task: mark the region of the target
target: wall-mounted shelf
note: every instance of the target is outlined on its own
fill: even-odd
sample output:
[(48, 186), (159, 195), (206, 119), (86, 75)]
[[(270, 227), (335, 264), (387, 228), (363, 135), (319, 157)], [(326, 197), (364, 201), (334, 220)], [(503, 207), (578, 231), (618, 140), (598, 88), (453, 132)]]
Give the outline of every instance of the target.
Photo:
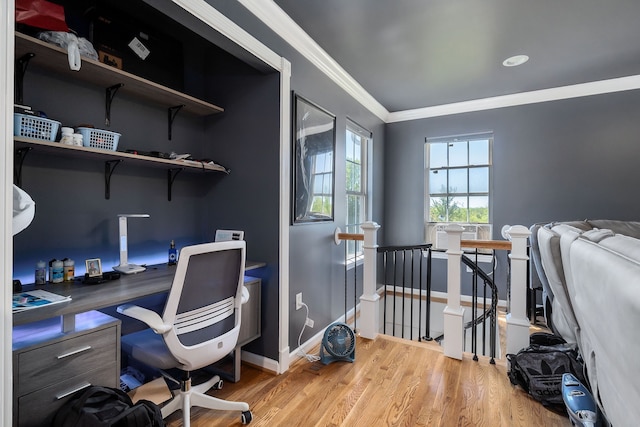
[(171, 200), (171, 192), (173, 181), (180, 171), (222, 172), (227, 174), (230, 172), (221, 165), (182, 160), (173, 160), (94, 148), (65, 145), (58, 142), (53, 142), (37, 140), (15, 136), (14, 145), (19, 163), (15, 168), (17, 173), (16, 180), (20, 184), (22, 165), (27, 152), (34, 150), (47, 153), (72, 157), (105, 161), (105, 198), (109, 199), (110, 191), (110, 178), (116, 166), (123, 162), (130, 163), (144, 167), (162, 168), (168, 170), (168, 199)]
[(119, 93), (129, 94), (141, 99), (145, 99), (168, 109), (177, 106), (182, 106), (181, 111), (200, 116), (206, 116), (222, 112), (223, 108), (145, 79), (94, 60), (83, 57), (80, 71), (71, 71), (69, 68), (66, 50), (21, 33), (15, 33), (15, 56), (19, 59), (25, 55), (34, 54), (34, 56), (27, 61), (31, 64), (63, 76), (107, 88), (122, 84)]

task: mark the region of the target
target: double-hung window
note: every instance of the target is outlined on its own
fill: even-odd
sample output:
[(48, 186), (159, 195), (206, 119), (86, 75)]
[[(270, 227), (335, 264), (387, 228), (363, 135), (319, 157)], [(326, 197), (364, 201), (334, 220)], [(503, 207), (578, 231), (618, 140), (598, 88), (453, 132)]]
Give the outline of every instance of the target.
[(464, 226), (463, 239), (491, 239), (491, 174), (493, 135), (489, 133), (426, 139), (425, 152), (425, 190), (425, 221), (426, 241), (434, 244), (436, 248), (441, 247), (445, 237), (444, 227), (449, 223), (456, 223)]
[[(371, 133), (355, 123), (347, 119), (346, 142), (346, 204), (347, 208), (346, 227), (346, 233), (361, 233), (360, 226), (367, 218), (369, 208), (368, 205), (368, 146), (371, 140)], [(347, 260), (353, 260), (362, 255), (362, 244), (358, 245), (356, 241), (347, 241)]]

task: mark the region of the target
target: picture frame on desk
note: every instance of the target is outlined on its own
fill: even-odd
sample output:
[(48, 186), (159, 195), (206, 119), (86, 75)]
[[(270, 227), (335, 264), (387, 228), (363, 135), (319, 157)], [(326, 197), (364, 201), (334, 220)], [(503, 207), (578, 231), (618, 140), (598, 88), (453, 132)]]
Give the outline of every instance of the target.
[(297, 94), (292, 92), (293, 98), (293, 157), (292, 174), (293, 181), (292, 224), (309, 223), (334, 220), (334, 187), (336, 120), (335, 115)]
[(98, 257), (93, 259), (87, 259), (85, 262), (87, 275), (90, 277), (98, 277), (102, 276), (102, 272), (101, 261)]

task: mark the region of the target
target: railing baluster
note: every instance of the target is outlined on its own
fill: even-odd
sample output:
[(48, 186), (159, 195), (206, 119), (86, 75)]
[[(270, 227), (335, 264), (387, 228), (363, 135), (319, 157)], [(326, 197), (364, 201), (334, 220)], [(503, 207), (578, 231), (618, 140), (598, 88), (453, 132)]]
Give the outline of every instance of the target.
[(383, 296), (384, 300), (383, 305), (384, 309), (383, 310), (383, 333), (386, 334), (387, 332), (386, 328), (387, 322), (387, 315), (386, 317), (388, 301), (387, 296), (387, 282), (388, 284), (387, 275), (387, 261), (388, 253), (382, 253), (383, 263)]
[[(354, 269), (353, 267), (354, 275), (354, 325), (353, 329), (355, 333), (357, 330), (357, 315), (356, 311), (357, 303), (357, 256), (354, 256)], [(354, 240), (354, 254), (358, 254), (358, 242)], [(345, 293), (345, 305), (346, 303), (346, 291)], [(345, 319), (346, 317), (346, 310), (345, 312)]]
[[(347, 317), (347, 300), (348, 278), (348, 265), (347, 261), (348, 257), (348, 243), (344, 246), (345, 250), (345, 254), (344, 277), (344, 321), (346, 324), (348, 320)], [(355, 309), (354, 312), (354, 318), (356, 317), (355, 314)], [(354, 265), (354, 270), (356, 269)], [(355, 287), (355, 283), (354, 281), (354, 285)]]
[(392, 327), (393, 332), (393, 336), (396, 336), (395, 326), (396, 324), (396, 286), (397, 282), (396, 278), (397, 274), (397, 256), (396, 258), (397, 253), (393, 251), (393, 314), (392, 318), (393, 318), (392, 322), (393, 328)]
[(424, 262), (423, 257), (423, 253), (420, 249), (418, 253), (419, 255), (419, 281), (418, 304), (418, 341), (422, 341), (422, 308), (423, 304), (422, 300), (423, 278), (423, 266)]
[(430, 326), (431, 302), (431, 271), (432, 253), (431, 248), (427, 248), (427, 273), (426, 306), (426, 334), (427, 334), (425, 338), (428, 342), (432, 340)]

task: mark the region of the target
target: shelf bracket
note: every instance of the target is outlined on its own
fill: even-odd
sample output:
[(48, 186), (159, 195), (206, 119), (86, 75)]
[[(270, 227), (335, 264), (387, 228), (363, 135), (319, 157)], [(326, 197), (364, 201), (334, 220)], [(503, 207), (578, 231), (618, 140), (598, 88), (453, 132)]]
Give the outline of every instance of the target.
[(23, 104), (23, 100), (24, 78), (29, 62), (36, 55), (33, 53), (26, 53), (26, 54), (15, 60), (15, 88), (14, 99), (17, 104)]
[(18, 187), (22, 187), (22, 169), (25, 157), (32, 149), (32, 147), (26, 147), (24, 148), (20, 148), (15, 151), (15, 160), (16, 160), (14, 168), (14, 182)]
[(181, 105), (174, 106), (168, 108), (168, 140), (172, 140), (172, 126), (175, 119), (175, 118), (180, 110), (186, 106), (183, 104)]
[(174, 181), (177, 176), (184, 168), (172, 168), (168, 170), (168, 201), (172, 201), (172, 186)]
[(106, 95), (105, 102), (106, 100), (105, 109), (105, 125), (110, 127), (111, 113), (111, 106), (116, 93), (120, 88), (124, 86), (124, 84), (120, 83), (106, 88)]
[(110, 199), (110, 187), (111, 177), (117, 165), (122, 162), (121, 158), (116, 160), (109, 160), (105, 161), (105, 199), (108, 200)]

